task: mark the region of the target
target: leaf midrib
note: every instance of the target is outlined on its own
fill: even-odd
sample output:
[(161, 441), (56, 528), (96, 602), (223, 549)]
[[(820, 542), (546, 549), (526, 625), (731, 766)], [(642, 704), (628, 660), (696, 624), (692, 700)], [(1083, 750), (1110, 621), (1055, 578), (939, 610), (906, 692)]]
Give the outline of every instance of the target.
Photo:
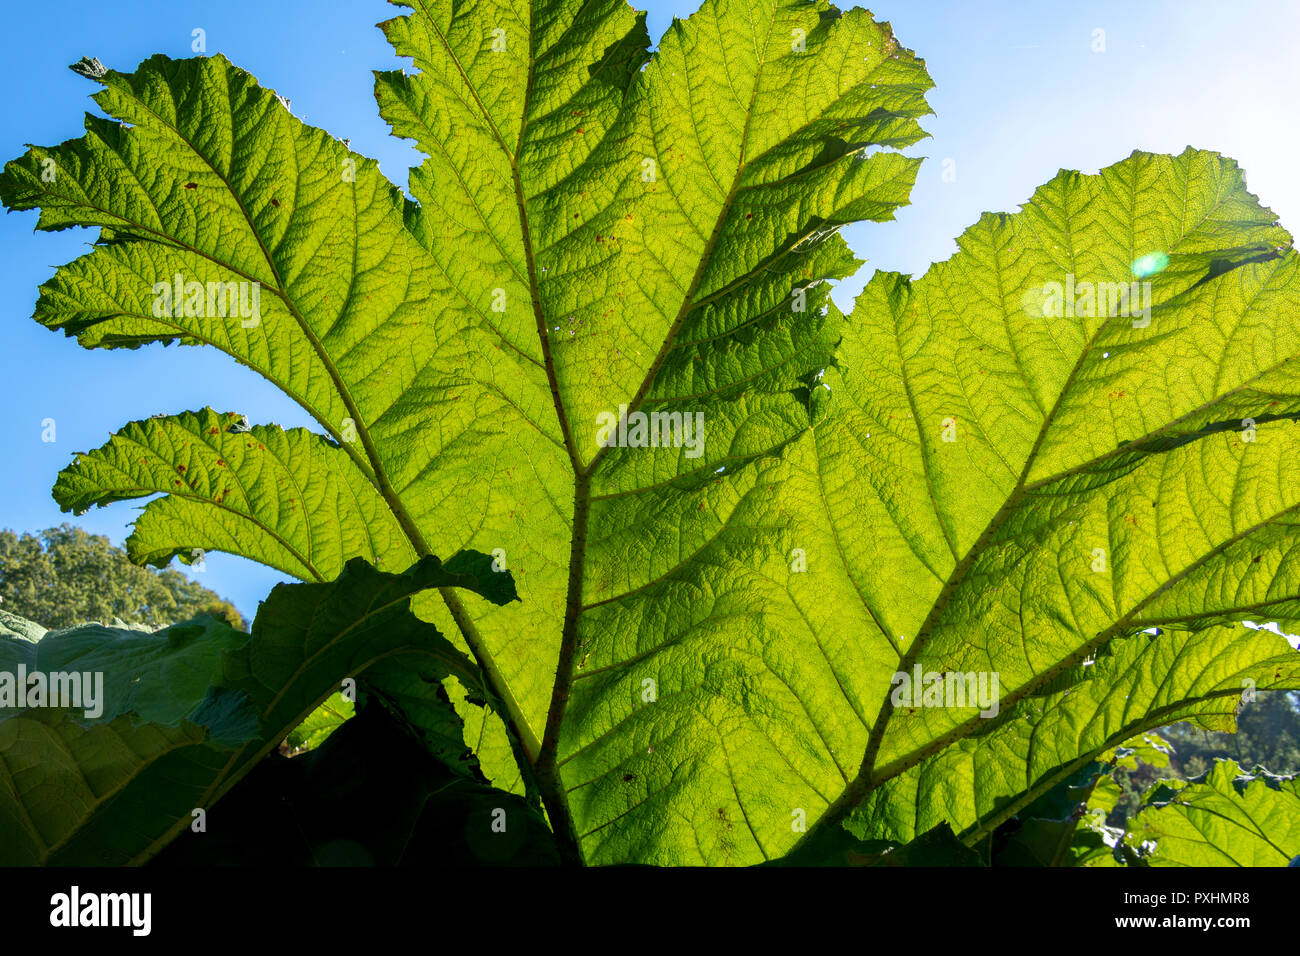
[[(561, 728), (574, 678), (578, 630), (583, 611), (583, 589), (586, 558), (586, 532), (591, 503), (591, 481), (596, 470), (611, 446), (602, 446), (584, 467), (567, 425), (567, 419), (554, 371), (545, 321), (540, 311), (540, 299), (534, 285), (534, 300), (554, 402), (564, 428), (575, 476), (574, 516), (565, 615), (555, 679), (543, 740), (536, 767), (539, 781), (557, 807), (562, 807), (565, 817), (565, 830), (579, 856), (582, 836), (577, 833), (557, 764)], [(730, 190), (719, 209), (712, 232), (704, 248), (677, 315), (667, 332), (660, 349), (629, 404), (630, 409), (640, 408), (686, 317), (694, 306), (694, 298), (736, 196), (747, 158), (746, 152), (753, 115), (753, 106), (758, 94), (774, 19), (769, 25), (755, 73), (741, 139), (737, 167)], [(521, 219), (526, 227), (526, 212), (516, 165), (516, 188), (520, 201)], [(530, 55), (529, 88), (532, 80), (530, 30)], [(535, 276), (530, 258), (530, 275)]]

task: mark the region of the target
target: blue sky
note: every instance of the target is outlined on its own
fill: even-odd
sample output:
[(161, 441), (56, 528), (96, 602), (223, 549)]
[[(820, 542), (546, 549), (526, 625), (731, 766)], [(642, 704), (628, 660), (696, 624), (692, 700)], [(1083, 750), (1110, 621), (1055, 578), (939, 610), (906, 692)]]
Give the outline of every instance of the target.
[[(1294, 103), (1300, 36), (1300, 1), (1286, 0), (1128, 0), (1121, 2), (938, 0), (879, 0), (874, 12), (892, 23), (901, 42), (925, 58), (936, 87), (929, 100), (937, 115), (923, 122), (932, 136), (907, 152), (927, 157), (911, 200), (895, 223), (854, 225), (844, 235), (866, 265), (836, 290), (835, 299), (845, 308), (876, 268), (918, 274), (955, 251), (954, 239), (985, 210), (1012, 210), (1061, 167), (1093, 172), (1135, 149), (1177, 153), (1189, 144), (1234, 156), (1246, 171), (1249, 187), (1294, 230), (1300, 229), (1300, 111)], [(46, 4), (7, 4), (8, 46), (0, 63), (4, 107), (0, 117), (0, 162), (19, 156), (25, 143), (51, 144), (79, 135), (94, 85), (65, 68), (83, 55), (96, 56), (112, 68), (128, 70), (153, 52), (190, 56), (193, 29), (205, 29), (208, 53), (220, 51), (292, 101), (294, 113), (378, 159), (387, 175), (401, 186), (419, 154), (390, 136), (373, 106), (371, 71), (398, 64), (374, 24), (396, 12), (381, 0), (226, 0), (222, 3), (61, 0), (54, 26)], [(134, 351), (89, 351), (30, 320), (37, 288), (60, 265), (83, 253), (92, 233), (33, 234), (35, 213), (0, 216), (0, 437), (8, 454), (0, 473), (0, 527), (34, 531), (68, 520), (122, 544), (138, 509), (128, 502), (75, 517), (60, 513), (48, 490), (74, 452), (95, 448), (126, 421), (206, 406), (243, 411), (255, 422), (310, 425), (304, 413), (258, 376), (212, 350), (154, 346)], [(281, 575), (241, 559), (212, 554), (198, 579), (250, 614)], [(698, 3), (644, 1), (653, 38)], [(56, 442), (41, 441), (44, 419), (56, 422)], [(1104, 31), (1104, 52), (1094, 52), (1098, 30)], [(944, 159), (956, 176), (944, 181)]]

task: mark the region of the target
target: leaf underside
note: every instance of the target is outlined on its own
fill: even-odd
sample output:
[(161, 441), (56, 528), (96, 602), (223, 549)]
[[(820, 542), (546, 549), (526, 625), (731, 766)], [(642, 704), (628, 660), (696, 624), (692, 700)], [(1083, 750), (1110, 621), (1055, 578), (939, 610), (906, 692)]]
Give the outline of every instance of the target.
[(1300, 854), (1300, 789), (1294, 776), (1279, 777), (1262, 770), (1244, 775), (1233, 761), (1221, 760), (1208, 772), (1160, 800), (1156, 794), (1130, 822), (1126, 839), (1132, 846), (1150, 848), (1147, 865), (1205, 867), (1242, 866), (1286, 866)]
[[(506, 605), (443, 590), (419, 596), (416, 610), (470, 655), (497, 704), (457, 706), (491, 743), (479, 759), (503, 788), (536, 774), (550, 817), (588, 863), (747, 864), (780, 857), (844, 823), (857, 838), (906, 843), (944, 824), (972, 843), (1027, 801), (1133, 734), (1188, 715), (1230, 722), (1245, 679), (1262, 689), (1300, 687), (1296, 656), (1284, 639), (1237, 622), (1297, 618), (1293, 511), (1300, 503), (1298, 264), (1289, 237), (1249, 192), (1233, 161), (1193, 149), (1175, 157), (1138, 153), (1092, 176), (1062, 171), (1015, 214), (986, 215), (960, 238), (958, 254), (916, 279), (878, 273), (846, 317), (830, 302), (827, 285), (860, 265), (835, 230), (847, 221), (888, 219), (906, 201), (920, 161), (898, 151), (919, 141), (930, 81), (921, 62), (866, 12), (794, 0), (711, 0), (649, 50), (643, 17), (618, 0), (423, 5), (380, 26), (413, 70), (376, 73), (380, 115), (425, 154), (404, 197), (371, 162), (300, 120), (225, 58), (147, 60), (132, 74), (108, 71), (95, 101), (115, 121), (88, 117), (85, 137), (10, 162), (0, 182), (7, 207), (41, 210), (40, 229), (101, 226), (102, 241), (43, 285), (35, 318), (96, 348), (172, 341), (216, 346), (275, 383), (316, 418), (321, 432), (254, 425), (209, 409), (133, 423), (62, 472), (54, 495), (68, 510), (152, 495), (127, 544), (134, 559), (162, 564), (195, 548), (241, 553), (307, 581), (331, 581), (353, 556), (395, 573), (425, 554), (494, 553), (522, 599)], [(999, 675), (999, 709), (893, 704), (893, 675), (921, 670)], [(260, 284), (258, 322), (157, 305), (155, 287), (183, 281)], [(704, 433), (647, 447), (601, 444), (601, 415), (702, 416)], [(1125, 307), (1049, 312), (1043, 289), (1065, 283), (1139, 290)]]
[[(514, 592), (483, 555), (462, 554), (444, 564), (430, 556), (400, 575), (380, 573), (360, 559), (352, 560), (333, 583), (278, 585), (261, 607), (250, 636), (206, 615), (153, 632), (88, 624), (46, 633), (11, 616), (0, 624), (0, 663), (5, 674), (78, 675), (82, 697), (74, 700), (0, 699), (0, 865), (123, 865), (144, 862), (205, 812), (339, 688), (340, 674), (366, 681), (374, 692), (389, 692), (383, 665), (393, 659), (416, 659), (437, 678), (471, 679), (475, 666), (431, 626), (410, 612), (411, 596), (433, 586), (471, 589), (494, 601), (510, 601)], [(448, 703), (435, 722), (452, 727), (457, 719)], [(91, 699), (94, 674), (103, 692)], [(477, 768), (466, 762), (462, 770), (472, 778)]]

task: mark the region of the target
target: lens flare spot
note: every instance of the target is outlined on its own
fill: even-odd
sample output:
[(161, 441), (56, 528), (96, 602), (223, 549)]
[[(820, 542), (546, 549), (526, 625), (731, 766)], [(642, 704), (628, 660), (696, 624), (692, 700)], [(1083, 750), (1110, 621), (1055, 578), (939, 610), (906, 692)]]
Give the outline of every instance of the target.
[(1168, 254), (1162, 252), (1153, 252), (1139, 258), (1133, 263), (1132, 271), (1135, 277), (1142, 279), (1159, 273), (1167, 267), (1169, 260)]

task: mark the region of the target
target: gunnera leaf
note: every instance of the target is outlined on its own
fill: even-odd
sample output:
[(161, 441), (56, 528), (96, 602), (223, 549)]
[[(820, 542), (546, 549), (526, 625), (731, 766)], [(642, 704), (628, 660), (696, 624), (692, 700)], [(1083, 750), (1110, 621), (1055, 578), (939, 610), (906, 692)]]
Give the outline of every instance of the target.
[(349, 562), (334, 583), (278, 585), (260, 608), (250, 635), (206, 614), (152, 633), (89, 624), (47, 633), (35, 641), (7, 629), (0, 636), (0, 858), (4, 865), (120, 865), (144, 862), (205, 812), (339, 687), (337, 674), (362, 674), (374, 663), (395, 654), (416, 654), (443, 662), (440, 677), (454, 674), (471, 683), (479, 679), (474, 664), (409, 609), (412, 595), (431, 587), (472, 588), (492, 600), (510, 600), (509, 577), (492, 572), (486, 556), (463, 554), (444, 564), (430, 556), (400, 575), (378, 572), (359, 558)]
[[(1297, 265), (1290, 238), (1249, 192), (1235, 163), (1209, 152), (1133, 156), (1092, 176), (1063, 171), (1014, 215), (986, 215), (959, 240), (959, 253), (916, 280), (878, 273), (847, 317), (828, 298), (828, 284), (860, 265), (836, 232), (847, 221), (889, 219), (906, 200), (920, 161), (898, 151), (919, 141), (930, 81), (922, 63), (866, 12), (799, 0), (709, 0), (649, 52), (643, 17), (618, 0), (421, 5), (381, 26), (410, 69), (375, 74), (380, 114), (425, 154), (404, 195), (339, 141), (298, 121), (278, 97), (222, 58), (145, 61), (134, 73), (105, 72), (85, 137), (10, 162), (0, 182), (7, 207), (41, 210), (40, 229), (101, 226), (101, 243), (43, 285), (36, 318), (96, 348), (173, 341), (219, 347), (274, 382), (315, 417), (320, 433), (244, 424), (242, 413), (201, 412), (134, 423), (63, 472), (55, 496), (73, 508), (154, 494), (127, 545), (137, 559), (160, 563), (196, 547), (244, 554), (308, 580), (328, 581), (356, 554), (386, 570), (472, 547), (512, 574), (522, 601), (504, 607), (444, 590), (419, 596), (416, 608), (475, 659), (495, 705), (457, 705), (517, 744), (521, 767), (497, 766), (494, 778), (535, 778), (567, 858), (592, 862), (750, 864), (821, 844), (824, 827), (905, 846), (945, 822), (968, 844), (1108, 749), (1167, 720), (1227, 709), (1247, 679), (1262, 689), (1300, 686), (1289, 646), (1235, 622), (1295, 616), (1296, 441)], [(899, 690), (937, 674), (972, 693), (935, 702)]]
[(1261, 769), (1244, 774), (1233, 760), (1218, 760), (1210, 771), (1189, 781), (1165, 781), (1147, 794), (1147, 804), (1129, 822), (1125, 840), (1128, 846), (1142, 852), (1146, 865), (1206, 867), (1241, 866), (1288, 866), (1300, 853), (1300, 789), (1295, 776), (1277, 776)]

